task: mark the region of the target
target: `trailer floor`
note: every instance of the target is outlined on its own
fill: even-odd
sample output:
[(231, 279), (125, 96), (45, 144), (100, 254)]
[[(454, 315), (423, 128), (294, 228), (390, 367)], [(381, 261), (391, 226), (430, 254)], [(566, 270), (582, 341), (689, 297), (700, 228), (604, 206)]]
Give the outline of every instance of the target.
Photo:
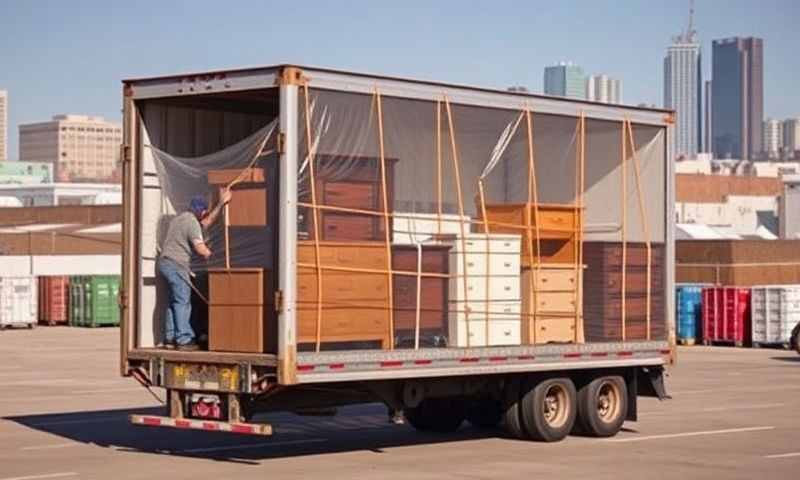
[(0, 480), (71, 479), (152, 479), (339, 478), (529, 478), (534, 474), (546, 474), (553, 478), (625, 479), (630, 478), (770, 478), (797, 478), (800, 465), (800, 356), (792, 352), (770, 349), (742, 349), (719, 347), (680, 347), (679, 363), (666, 384), (674, 399), (663, 403), (645, 398), (641, 403), (641, 422), (626, 423), (627, 430), (609, 441), (574, 437), (558, 444), (539, 444), (512, 440), (464, 427), (456, 434), (445, 436), (418, 434), (409, 427), (388, 425), (382, 406), (346, 407), (334, 418), (297, 417), (287, 414), (266, 416), (277, 429), (273, 439), (133, 427), (125, 422), (129, 412), (156, 411), (157, 401), (131, 380), (117, 377), (117, 329), (42, 328), (0, 332)]

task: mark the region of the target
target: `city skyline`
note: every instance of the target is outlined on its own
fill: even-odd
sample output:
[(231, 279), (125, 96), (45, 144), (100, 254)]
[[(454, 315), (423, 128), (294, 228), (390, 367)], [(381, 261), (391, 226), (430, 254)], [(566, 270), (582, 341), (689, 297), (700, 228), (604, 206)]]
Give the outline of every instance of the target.
[[(432, 4), (411, 1), (403, 6), (376, 5), (367, 2), (344, 5), (303, 5), (284, 11), (279, 3), (259, 2), (246, 3), (208, 15), (213, 3), (199, 0), (190, 5), (183, 3), (158, 4), (159, 15), (152, 16), (147, 6), (88, 1), (73, 4), (8, 2), (0, 6), (0, 31), (17, 41), (0, 43), (0, 64), (16, 67), (0, 69), (0, 89), (8, 90), (13, 102), (9, 111), (9, 159), (18, 159), (17, 125), (43, 120), (63, 111), (102, 116), (119, 121), (121, 78), (288, 62), (294, 62), (504, 89), (508, 85), (523, 85), (536, 94), (543, 91), (542, 69), (556, 58), (569, 58), (589, 72), (607, 72), (625, 82), (625, 104), (663, 104), (663, 51), (678, 26), (685, 23), (688, 1), (657, 4), (629, 1), (614, 9), (591, 3), (552, 5), (546, 9), (512, 2), (492, 8), (451, 2)], [(800, 76), (800, 67), (791, 61), (794, 46), (800, 42), (795, 20), (800, 14), (800, 4), (787, 0), (772, 1), (768, 7), (743, 0), (728, 1), (724, 10), (702, 0), (696, 4), (696, 23), (702, 26), (702, 50), (707, 58), (711, 39), (739, 36), (758, 36), (765, 40), (765, 117), (788, 118), (800, 115), (800, 98), (792, 94), (794, 79)], [(264, 29), (263, 18), (275, 18), (277, 12), (282, 17)], [(302, 42), (288, 41), (300, 30), (305, 31)], [(704, 64), (703, 78), (710, 78), (710, 61)], [(237, 25), (220, 35), (219, 24)], [(43, 24), (51, 26), (46, 36), (40, 31)], [(341, 35), (349, 29), (359, 34)]]
[(664, 107), (676, 110), (676, 129), (673, 146), (675, 157), (692, 157), (704, 150), (702, 143), (702, 112), (703, 108), (702, 97), (703, 83), (702, 74), (702, 55), (697, 33), (694, 28), (693, 19), (694, 14), (693, 3), (690, 8), (688, 25), (685, 31), (674, 37), (672, 44), (667, 47), (667, 53), (664, 59)]

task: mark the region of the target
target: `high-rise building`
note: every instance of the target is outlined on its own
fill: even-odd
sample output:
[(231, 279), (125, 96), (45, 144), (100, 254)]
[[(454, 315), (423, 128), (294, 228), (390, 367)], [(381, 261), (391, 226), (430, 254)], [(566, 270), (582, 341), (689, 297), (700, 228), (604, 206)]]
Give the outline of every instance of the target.
[(783, 137), (783, 122), (775, 119), (768, 119), (763, 122), (763, 153), (766, 158), (771, 159), (780, 159), (784, 144)]
[(605, 74), (589, 76), (586, 80), (586, 99), (592, 101), (614, 104), (618, 104), (622, 102), (622, 85), (621, 80), (612, 78)]
[(745, 38), (736, 37), (712, 41), (713, 54), (712, 65), (713, 86), (712, 99), (712, 130), (713, 152), (717, 158), (730, 158), (755, 159), (762, 151), (763, 91), (763, 39), (751, 37)]
[(704, 94), (704, 114), (703, 125), (704, 139), (702, 148), (703, 152), (713, 152), (712, 121), (713, 117), (712, 112), (712, 94), (713, 84), (711, 80), (705, 82)]
[(783, 122), (783, 149), (784, 153), (787, 157), (791, 157), (795, 159), (800, 159), (800, 117), (797, 118), (787, 119)]
[(701, 150), (702, 130), (701, 120), (702, 114), (702, 86), (701, 51), (693, 25), (693, 6), (690, 10), (688, 27), (686, 31), (674, 37), (673, 42), (668, 48), (664, 61), (664, 107), (675, 111), (676, 117), (676, 124), (673, 149), (675, 157), (694, 157)]
[(109, 122), (100, 117), (77, 115), (56, 115), (51, 121), (19, 126), (19, 141), (20, 161), (47, 162), (54, 164), (54, 174), (56, 181), (62, 182), (75, 181), (91, 181), (100, 182), (112, 180), (117, 175), (122, 134), (120, 124)]
[(584, 99), (586, 96), (585, 76), (583, 70), (580, 66), (565, 62), (562, 62), (557, 65), (546, 67), (544, 71), (544, 92), (548, 95), (552, 95)]
[(8, 145), (7, 139), (8, 111), (8, 96), (6, 91), (0, 89), (0, 161), (4, 161), (8, 159), (7, 145)]

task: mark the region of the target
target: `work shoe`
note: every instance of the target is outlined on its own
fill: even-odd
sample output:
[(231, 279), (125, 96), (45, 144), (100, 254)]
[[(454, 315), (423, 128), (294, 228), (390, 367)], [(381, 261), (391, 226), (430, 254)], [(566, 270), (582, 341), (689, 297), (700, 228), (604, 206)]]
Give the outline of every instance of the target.
[(186, 344), (178, 344), (176, 348), (180, 351), (197, 351), (200, 349), (198, 345), (194, 342), (190, 342)]

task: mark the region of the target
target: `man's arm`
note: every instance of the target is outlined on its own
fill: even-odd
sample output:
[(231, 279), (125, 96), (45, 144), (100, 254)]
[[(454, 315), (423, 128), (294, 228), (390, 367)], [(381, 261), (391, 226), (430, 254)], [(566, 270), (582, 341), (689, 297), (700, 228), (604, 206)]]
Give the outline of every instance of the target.
[(204, 259), (208, 260), (207, 259), (211, 257), (212, 253), (211, 251), (203, 240), (194, 240), (193, 243), (193, 247), (196, 253)]
[(204, 217), (200, 222), (203, 228), (206, 229), (215, 222), (222, 210), (225, 205), (231, 201), (232, 195), (230, 189), (226, 188), (220, 192), (220, 200), (214, 207), (209, 214)]

